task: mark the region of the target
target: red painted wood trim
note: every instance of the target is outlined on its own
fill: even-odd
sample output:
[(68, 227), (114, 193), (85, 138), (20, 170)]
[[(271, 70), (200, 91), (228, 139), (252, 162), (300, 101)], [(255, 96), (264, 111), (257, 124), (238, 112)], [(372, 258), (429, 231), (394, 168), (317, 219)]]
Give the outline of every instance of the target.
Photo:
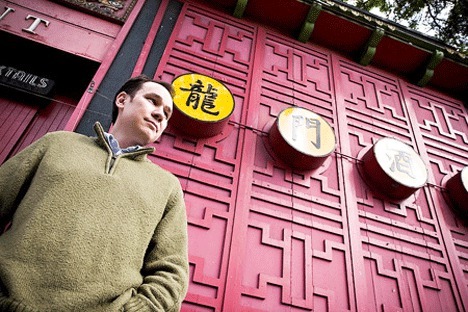
[[(16, 36), (48, 46), (98, 62), (102, 61), (106, 54), (109, 47), (120, 30), (121, 26), (88, 14), (72, 9), (68, 7), (43, 0), (35, 1), (14, 0), (13, 2), (8, 1), (3, 5), (4, 1), (0, 1), (0, 9), (2, 12), (7, 5), (13, 8), (15, 11), (8, 14), (0, 23), (0, 30), (10, 33)], [(24, 20), (27, 15), (32, 15), (48, 22), (47, 26), (41, 22), (35, 30), (35, 34), (29, 33), (23, 30), (32, 24), (32, 20)], [(66, 36), (62, 35), (66, 32)]]
[[(350, 298), (356, 301), (351, 303), (351, 307), (356, 307), (361, 311), (372, 311), (372, 307), (369, 306), (367, 287), (371, 287), (371, 285), (367, 285), (365, 264), (363, 260), (364, 256), (362, 249), (359, 215), (359, 211), (353, 189), (356, 185), (344, 182), (345, 194), (343, 206), (347, 208), (342, 210), (346, 214), (347, 226), (349, 233), (349, 247), (351, 254), (352, 270), (353, 278), (352, 283), (354, 298)], [(344, 105), (343, 91), (339, 82), (340, 64), (341, 58), (331, 53), (331, 64), (332, 68), (335, 93), (335, 98), (337, 110), (337, 124), (336, 131), (339, 142), (347, 142), (349, 139), (347, 135), (348, 131), (346, 112)], [(355, 170), (355, 163), (341, 157), (341, 177), (352, 177)], [(340, 144), (338, 148), (343, 155), (353, 155), (349, 144)]]
[[(235, 311), (239, 309), (239, 303), (238, 301), (242, 294), (242, 274), (246, 250), (242, 245), (247, 239), (247, 228), (250, 210), (248, 209), (236, 209), (233, 221), (233, 234), (232, 239), (231, 252), (229, 256), (225, 292), (226, 296), (223, 302), (223, 311)], [(248, 165), (241, 166), (238, 170), (244, 181), (253, 181), (253, 173), (252, 166), (255, 160), (255, 145), (250, 142), (255, 142), (257, 134), (246, 130), (240, 138), (244, 141), (242, 157), (239, 163)], [(237, 190), (236, 207), (249, 207), (251, 185), (247, 183), (240, 183)], [(257, 51), (255, 54), (252, 67), (252, 73), (257, 74), (261, 78), (263, 53)], [(260, 41), (266, 39), (266, 31), (262, 28), (256, 28), (257, 32), (254, 39), (257, 45), (257, 49), (264, 49), (265, 43)], [(244, 101), (257, 109), (260, 102), (260, 90), (255, 89), (256, 92), (251, 92), (248, 99)], [(254, 83), (253, 78), (249, 83)], [(243, 111), (249, 111), (247, 108)], [(257, 125), (255, 120), (255, 127)]]
[(145, 43), (142, 48), (142, 51), (138, 59), (133, 71), (132, 76), (135, 76), (141, 74), (152, 47), (153, 43), (155, 39), (166, 10), (170, 0), (162, 0), (152, 25), (145, 41)]

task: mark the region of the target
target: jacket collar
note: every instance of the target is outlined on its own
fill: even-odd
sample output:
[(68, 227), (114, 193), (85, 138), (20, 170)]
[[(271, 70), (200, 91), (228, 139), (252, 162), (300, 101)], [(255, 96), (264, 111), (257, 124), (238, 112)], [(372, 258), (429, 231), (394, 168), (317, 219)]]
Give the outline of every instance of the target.
[[(104, 132), (105, 132), (102, 126), (98, 121), (94, 125), (94, 129), (97, 135), (96, 142), (102, 147), (111, 155), (113, 154), (108, 142), (105, 136)], [(147, 155), (154, 152), (155, 148), (153, 147), (142, 147), (136, 151), (127, 153), (121, 154), (122, 157), (127, 157), (139, 160), (146, 158)]]

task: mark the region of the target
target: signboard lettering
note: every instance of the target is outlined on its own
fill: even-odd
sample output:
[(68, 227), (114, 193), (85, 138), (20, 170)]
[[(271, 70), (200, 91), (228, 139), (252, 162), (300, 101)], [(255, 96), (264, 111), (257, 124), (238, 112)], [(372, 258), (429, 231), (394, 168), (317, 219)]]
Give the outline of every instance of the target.
[(418, 188), (424, 185), (427, 179), (427, 170), (420, 156), (408, 145), (398, 140), (391, 138), (383, 138), (374, 145), (375, 156), (378, 162), (387, 175), (397, 182), (409, 187)]
[(190, 93), (186, 101), (186, 105), (189, 106), (193, 103), (193, 109), (197, 109), (199, 105), (201, 99), (201, 104), (200, 108), (204, 113), (211, 114), (217, 116), (221, 112), (212, 110), (216, 108), (215, 101), (218, 95), (217, 93), (218, 89), (214, 88), (212, 84), (208, 83), (206, 91), (203, 90), (204, 86), (202, 80), (197, 80), (195, 84), (190, 84), (190, 88), (186, 88), (182, 87), (179, 89), (182, 91), (186, 91), (190, 92)]
[(183, 113), (193, 119), (206, 122), (217, 122), (226, 119), (233, 112), (234, 106), (234, 99), (228, 88), (220, 82), (210, 77), (199, 74), (192, 73), (182, 75), (176, 78), (172, 83), (175, 90), (174, 105)]
[(48, 27), (50, 23), (46, 20), (44, 20), (40, 18), (29, 14), (28, 16), (27, 14), (26, 20), (30, 19), (34, 19), (34, 20), (30, 26), (29, 28), (21, 29), (24, 31), (32, 34), (36, 34), (35, 29), (41, 24), (39, 23), (44, 23), (46, 27)]
[(269, 141), (272, 149), (279, 158), (295, 169), (305, 170), (318, 169), (335, 149), (336, 143), (336, 139), (333, 129), (328, 122), (319, 115), (307, 109), (299, 107), (288, 107), (280, 112), (274, 124), (269, 131)]
[(293, 124), (292, 131), (292, 140), (297, 142), (298, 136), (298, 132), (304, 131), (308, 131), (309, 128), (315, 131), (315, 135), (311, 135), (311, 142), (317, 149), (321, 149), (321, 135), (320, 131), (321, 121), (316, 118), (308, 118), (301, 115), (292, 115), (292, 120)]
[(5, 7), (5, 11), (1, 14), (3, 15), (0, 15), (0, 21), (4, 19), (10, 12), (14, 12), (15, 10), (13, 8), (9, 7)]
[(47, 78), (38, 76), (34, 74), (8, 66), (4, 65), (0, 65), (0, 83), (18, 88), (24, 90), (30, 91), (38, 94), (45, 95), (49, 93), (52, 89), (54, 85), (54, 81)]
[(422, 159), (411, 146), (397, 139), (388, 137), (380, 138), (370, 149), (368, 149), (362, 157), (362, 162), (359, 166), (361, 175), (370, 187), (372, 189), (392, 199), (401, 200), (407, 198), (424, 186), (427, 180), (428, 176), (427, 170)]
[[(28, 20), (33, 19), (33, 21), (29, 27), (27, 28), (23, 28), (22, 31), (27, 32), (31, 34), (37, 34), (35, 31), (40, 24), (42, 23), (47, 27), (49, 26), (50, 22), (46, 20), (39, 17), (34, 16), (30, 14), (28, 14), (25, 19)], [(15, 12), (15, 9), (6, 6), (4, 11), (0, 16), (0, 21), (7, 17), (9, 14)]]
[(320, 156), (327, 155), (334, 151), (336, 142), (333, 130), (329, 124), (320, 116), (309, 110), (298, 107), (291, 107), (282, 111), (278, 118), (278, 128), (283, 137), (291, 146), (307, 155), (314, 156)]
[(413, 167), (411, 154), (408, 154), (410, 153), (403, 151), (399, 150), (393, 155), (386, 154), (388, 155), (386, 156), (393, 160), (392, 161), (390, 165), (390, 169), (393, 173), (397, 171), (403, 174), (407, 175), (411, 178), (416, 178), (413, 172)]

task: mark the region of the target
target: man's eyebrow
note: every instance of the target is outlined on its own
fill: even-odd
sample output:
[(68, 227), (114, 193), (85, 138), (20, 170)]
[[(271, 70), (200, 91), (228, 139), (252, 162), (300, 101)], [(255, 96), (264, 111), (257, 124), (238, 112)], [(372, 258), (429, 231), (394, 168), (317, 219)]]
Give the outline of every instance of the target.
[(162, 97), (156, 93), (149, 93), (149, 96), (155, 98), (161, 99), (162, 101)]

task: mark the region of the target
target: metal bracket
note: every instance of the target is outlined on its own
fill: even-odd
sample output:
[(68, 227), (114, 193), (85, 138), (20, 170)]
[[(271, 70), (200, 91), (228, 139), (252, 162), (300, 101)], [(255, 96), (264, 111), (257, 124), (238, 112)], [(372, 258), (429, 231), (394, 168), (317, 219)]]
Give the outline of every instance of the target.
[(361, 65), (366, 66), (370, 64), (373, 58), (374, 57), (379, 43), (383, 37), (385, 32), (384, 29), (377, 27), (372, 33), (372, 34), (369, 39), (360, 56), (359, 62)]
[(416, 83), (417, 86), (424, 87), (430, 81), (434, 74), (434, 71), (437, 66), (442, 60), (444, 58), (444, 54), (443, 52), (439, 50), (434, 50), (436, 51), (433, 51), (432, 55), (426, 66), (422, 75)]
[(307, 15), (306, 19), (305, 19), (300, 32), (298, 36), (298, 40), (301, 42), (306, 43), (310, 38), (312, 34), (313, 30), (315, 26), (315, 23), (322, 9), (322, 8), (321, 4), (317, 3), (313, 3), (315, 4), (312, 4)]
[(248, 1), (249, 0), (238, 0), (234, 11), (233, 14), (234, 17), (238, 18), (242, 18), (243, 15), (247, 5)]

